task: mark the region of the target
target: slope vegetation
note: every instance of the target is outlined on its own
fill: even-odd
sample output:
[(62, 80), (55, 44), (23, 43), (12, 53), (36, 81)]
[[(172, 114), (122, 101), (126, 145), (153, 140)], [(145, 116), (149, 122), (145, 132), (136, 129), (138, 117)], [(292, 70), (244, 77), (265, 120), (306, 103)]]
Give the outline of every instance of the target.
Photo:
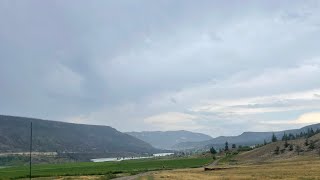
[[(250, 151), (244, 152), (238, 155), (235, 159), (241, 162), (256, 163), (270, 161), (279, 161), (283, 160), (294, 159), (302, 157), (313, 157), (320, 156), (320, 133), (319, 133), (309, 138), (308, 139), (309, 145), (305, 145), (306, 139), (304, 138), (294, 140), (290, 140), (288, 141), (288, 145), (289, 146), (285, 147), (285, 141), (280, 141), (268, 144), (264, 146), (254, 149)], [(314, 147), (312, 148), (310, 144), (312, 143), (310, 142), (314, 142)], [(279, 151), (276, 150), (278, 149)]]
[(88, 153), (105, 153), (110, 154), (115, 153), (119, 154), (134, 153), (152, 153), (156, 151), (151, 145), (141, 140), (124, 133), (119, 132), (115, 129), (108, 126), (101, 126), (77, 124), (43, 120), (30, 118), (8, 116), (0, 115), (0, 153), (9, 152), (24, 152), (29, 150), (30, 122), (33, 122), (33, 150), (40, 152), (51, 152)]

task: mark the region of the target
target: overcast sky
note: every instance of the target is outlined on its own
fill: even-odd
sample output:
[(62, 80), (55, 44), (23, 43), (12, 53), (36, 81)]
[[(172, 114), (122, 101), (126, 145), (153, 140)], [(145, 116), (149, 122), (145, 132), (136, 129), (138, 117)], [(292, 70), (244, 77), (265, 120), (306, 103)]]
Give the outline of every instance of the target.
[(60, 121), (111, 126), (121, 131), (166, 130), (187, 130), (206, 133), (213, 136), (224, 135), (236, 135), (246, 131), (270, 131), (301, 127), (305, 125), (320, 122), (320, 1), (264, 1), (160, 0), (94, 1), (68, 0), (53, 1), (33, 0), (26, 1), (0, 0), (0, 114), (33, 117)]

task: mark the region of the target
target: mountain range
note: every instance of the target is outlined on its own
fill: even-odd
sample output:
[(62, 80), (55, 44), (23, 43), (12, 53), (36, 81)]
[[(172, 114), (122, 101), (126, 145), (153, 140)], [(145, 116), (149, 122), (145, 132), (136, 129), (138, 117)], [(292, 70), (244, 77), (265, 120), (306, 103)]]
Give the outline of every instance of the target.
[(133, 132), (128, 132), (126, 133), (144, 141), (148, 143), (157, 148), (164, 149), (173, 149), (173, 147), (177, 144), (184, 142), (192, 141), (193, 142), (197, 142), (206, 141), (212, 139), (212, 137), (206, 134), (190, 132), (190, 131), (181, 130), (179, 131), (153, 131)]
[(124, 133), (120, 132), (113, 128), (108, 126), (102, 126), (78, 124), (44, 120), (31, 118), (19, 117), (0, 115), (0, 153), (9, 152), (24, 152), (29, 151), (30, 135), (30, 123), (33, 122), (33, 151), (44, 152), (84, 153), (88, 153), (103, 154), (103, 157), (124, 155), (145, 154), (151, 154), (159, 151), (146, 142)]
[(204, 134), (191, 132), (182, 130), (180, 131), (155, 131), (133, 132), (123, 133), (109, 126), (87, 125), (45, 120), (30, 118), (0, 115), (0, 153), (9, 152), (25, 152), (29, 150), (30, 134), (30, 122), (33, 122), (33, 151), (44, 152), (82, 153), (94, 153), (104, 157), (118, 156), (129, 156), (161, 152), (165, 149), (174, 150), (207, 150), (213, 146), (217, 148), (224, 147), (224, 143), (228, 140), (229, 144), (248, 145), (262, 144), (265, 140), (269, 142), (273, 133), (280, 139), (284, 133), (297, 134), (308, 131), (308, 129), (320, 129), (320, 123), (307, 126), (297, 129), (273, 132), (245, 132), (237, 136), (221, 136), (214, 138)]
[(292, 135), (300, 134), (300, 132), (306, 132), (311, 128), (315, 130), (320, 128), (320, 123), (317, 124), (315, 124), (303, 127), (299, 129), (286, 130), (282, 131), (268, 132), (245, 132), (240, 135), (236, 136), (221, 136), (204, 141), (198, 142), (182, 142), (177, 144), (172, 147), (172, 149), (178, 150), (193, 149), (207, 149), (213, 146), (217, 148), (224, 147), (224, 145), (226, 141), (230, 144), (245, 145), (252, 145), (265, 143), (264, 142), (265, 139), (269, 143), (274, 132), (278, 139), (281, 139), (284, 134), (284, 133), (289, 134), (294, 134)]

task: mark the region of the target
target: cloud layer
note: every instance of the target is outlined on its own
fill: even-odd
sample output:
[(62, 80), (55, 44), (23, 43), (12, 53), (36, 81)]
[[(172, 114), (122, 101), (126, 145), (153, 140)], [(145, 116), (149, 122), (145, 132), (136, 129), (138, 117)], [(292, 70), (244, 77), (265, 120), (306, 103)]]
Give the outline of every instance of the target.
[[(52, 2), (32, 0), (28, 2), (2, 1), (0, 7), (0, 113), (82, 123), (109, 125), (123, 131), (158, 130), (184, 129), (207, 133), (213, 136), (237, 134), (243, 131), (263, 131), (284, 129), (298, 127), (306, 124), (320, 122), (318, 114), (320, 110), (320, 55), (319, 48), (320, 34), (320, 5), (318, 1), (273, 1), (247, 2), (237, 1), (229, 2), (205, 1), (156, 1), (142, 0), (134, 3), (130, 1), (102, 1), (88, 2), (84, 1)], [(276, 125), (271, 122), (282, 122)]]

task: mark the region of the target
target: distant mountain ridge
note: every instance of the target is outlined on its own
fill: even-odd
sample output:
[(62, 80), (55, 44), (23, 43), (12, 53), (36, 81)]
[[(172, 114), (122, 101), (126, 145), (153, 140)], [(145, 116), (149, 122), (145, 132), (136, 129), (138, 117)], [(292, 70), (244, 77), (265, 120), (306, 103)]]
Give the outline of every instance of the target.
[(157, 148), (164, 149), (172, 149), (174, 145), (178, 144), (178, 143), (190, 141), (195, 141), (195, 142), (208, 140), (212, 139), (212, 137), (208, 135), (200, 133), (191, 132), (189, 131), (181, 130), (179, 131), (153, 131), (133, 132), (127, 132), (127, 134), (131, 135), (137, 138), (149, 143), (153, 146)]
[(303, 127), (299, 129), (286, 130), (282, 131), (270, 132), (245, 132), (240, 135), (236, 136), (220, 136), (206, 141), (196, 142), (184, 142), (177, 144), (172, 148), (176, 150), (195, 149), (207, 149), (213, 146), (218, 147), (216, 148), (224, 147), (224, 144), (227, 140), (229, 144), (248, 145), (263, 144), (264, 140), (269, 141), (271, 141), (272, 134), (275, 133), (276, 136), (281, 139), (284, 133), (288, 134), (290, 133), (295, 135), (296, 134), (302, 132), (307, 132), (307, 130), (311, 128), (315, 130), (319, 128), (320, 130), (320, 123), (316, 124), (315, 124)]
[(137, 154), (154, 153), (159, 151), (149, 144), (141, 140), (127, 134), (120, 132), (113, 128), (108, 126), (102, 126), (78, 124), (69, 123), (36, 119), (32, 118), (19, 117), (0, 115), (0, 152), (23, 152), (29, 150), (30, 122), (33, 122), (33, 150), (41, 152), (65, 152), (88, 153), (115, 154), (130, 154), (128, 155)]

